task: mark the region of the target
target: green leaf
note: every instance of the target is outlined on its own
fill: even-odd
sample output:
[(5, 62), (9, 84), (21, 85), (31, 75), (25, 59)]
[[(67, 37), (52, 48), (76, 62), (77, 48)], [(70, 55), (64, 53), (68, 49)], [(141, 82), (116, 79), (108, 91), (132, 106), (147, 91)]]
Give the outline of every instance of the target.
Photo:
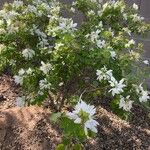
[(59, 111), (58, 113), (54, 113), (50, 116), (50, 120), (55, 123), (56, 121), (57, 123), (58, 118), (62, 117), (61, 116), (61, 113)]
[(77, 124), (73, 122), (75, 121), (68, 119), (70, 118), (64, 117), (62, 119), (61, 117), (60, 125), (63, 130), (64, 135), (66, 135), (70, 138), (74, 137), (75, 138), (81, 140), (79, 141), (83, 141), (86, 137), (85, 132), (84, 134), (84, 129), (82, 128), (80, 124)]
[(82, 150), (81, 144), (76, 144), (73, 146), (73, 150)]
[(59, 144), (56, 148), (56, 150), (65, 150), (65, 145), (63, 144)]

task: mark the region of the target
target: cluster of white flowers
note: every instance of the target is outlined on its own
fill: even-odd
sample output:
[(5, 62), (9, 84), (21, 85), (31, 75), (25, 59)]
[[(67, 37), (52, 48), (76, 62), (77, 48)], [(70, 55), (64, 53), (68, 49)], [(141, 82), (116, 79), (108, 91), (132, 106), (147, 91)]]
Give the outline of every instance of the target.
[(22, 85), (23, 83), (23, 75), (25, 74), (25, 70), (24, 69), (20, 69), (17, 76), (16, 74), (14, 77), (14, 80), (17, 85), (18, 84)]
[(143, 21), (144, 19), (144, 17), (142, 17), (137, 14), (133, 14), (132, 16), (131, 14), (131, 17), (134, 22)]
[(58, 29), (59, 29), (64, 33), (71, 33), (76, 30), (77, 24), (78, 23), (73, 23), (73, 20), (72, 19), (64, 18), (60, 18), (59, 26)]
[(97, 70), (96, 74), (97, 76), (97, 80), (101, 81), (104, 80), (110, 80), (112, 77), (112, 70), (107, 70), (106, 66), (105, 65), (102, 69), (101, 67), (101, 70)]
[(56, 49), (54, 50), (59, 50), (60, 48), (61, 47), (65, 45), (62, 43), (56, 43), (54, 48)]
[(24, 107), (25, 105), (25, 96), (21, 96), (23, 97), (17, 97), (16, 100), (16, 105), (19, 107)]
[[(119, 95), (124, 91), (123, 88), (127, 86), (124, 83), (124, 79), (121, 79), (119, 82), (113, 77), (112, 70), (107, 70), (107, 68), (105, 67), (100, 70), (97, 70), (97, 73), (96, 73), (98, 77), (96, 78), (100, 81), (103, 80), (108, 80), (108, 81), (110, 84), (111, 89), (108, 91), (111, 92), (114, 97), (116, 94)], [(127, 100), (129, 101), (125, 101), (125, 99), (122, 95), (120, 101), (119, 106), (119, 108), (121, 108), (126, 111), (131, 111), (129, 110), (133, 107), (132, 106), (133, 101), (130, 101), (129, 98), (131, 96), (127, 96), (126, 99)]]
[(131, 111), (132, 105), (134, 101), (132, 101), (130, 100), (130, 96), (128, 96), (125, 98), (122, 96), (120, 96), (120, 99), (119, 108), (121, 108), (126, 111)]
[(4, 34), (7, 30), (7, 33), (11, 34), (18, 31), (18, 27), (14, 22), (13, 24), (14, 20), (17, 20), (17, 16), (20, 14), (18, 13), (13, 10), (8, 12), (5, 10), (1, 10), (0, 13), (0, 17), (4, 18), (2, 20), (4, 21), (5, 20), (7, 24), (6, 29), (6, 31), (5, 31), (4, 27), (2, 31)]
[(7, 23), (10, 23), (10, 21), (16, 19), (16, 17), (20, 14), (18, 13), (17, 12), (13, 10), (8, 12), (5, 10), (0, 10), (0, 16), (4, 19), (5, 19)]
[[(26, 9), (25, 9), (24, 13), (32, 13), (36, 15), (37, 17), (41, 17), (44, 13), (44, 15), (49, 14), (50, 14), (52, 7), (51, 2), (46, 1), (42, 0), (37, 1), (39, 0), (33, 0), (32, 3), (32, 4), (27, 5)], [(54, 0), (53, 2), (55, 2)]]
[(110, 52), (112, 59), (115, 59), (117, 55), (115, 51), (110, 51)]
[(20, 1), (16, 0), (15, 0), (12, 5), (14, 8), (18, 8), (23, 6), (24, 2), (23, 4), (23, 1), (19, 0)]
[(131, 36), (131, 30), (130, 30), (126, 27), (124, 27), (123, 30), (124, 31), (130, 36)]
[(113, 93), (111, 94), (114, 96), (117, 94), (119, 94), (123, 92), (123, 88), (127, 86), (124, 84), (124, 79), (121, 79), (119, 82), (113, 77), (112, 70), (108, 70), (104, 65), (103, 69), (102, 67), (101, 70), (97, 70), (96, 74), (97, 76), (97, 80), (102, 81), (102, 80), (106, 80), (110, 83), (111, 89), (108, 91)]
[(124, 84), (124, 79), (121, 79), (119, 82), (113, 77), (112, 76), (109, 82), (111, 87), (113, 87), (108, 91), (113, 93), (111, 94), (114, 96), (117, 94), (121, 94), (123, 92), (123, 88), (127, 86)]
[(147, 65), (149, 65), (149, 61), (148, 60), (144, 60), (143, 63)]
[(122, 6), (122, 2), (121, 1), (117, 1), (113, 0), (112, 1), (106, 2), (103, 6), (103, 11), (105, 11), (107, 9), (112, 9), (110, 8), (117, 9), (119, 8), (122, 14), (123, 13), (125, 8), (126, 7)]
[(27, 48), (23, 50), (22, 53), (22, 54), (25, 59), (29, 59), (33, 58), (34, 54), (35, 56), (35, 51), (31, 49)]
[(30, 67), (28, 69), (24, 70), (25, 69), (20, 69), (17, 76), (16, 74), (14, 77), (14, 80), (17, 85), (18, 84), (22, 85), (23, 83), (23, 78), (25, 77), (25, 73), (26, 75), (30, 75), (34, 72), (33, 71)]
[(129, 58), (132, 60), (139, 61), (140, 57), (140, 54), (139, 53), (132, 50), (130, 50), (129, 53), (131, 57)]
[(46, 78), (44, 78), (44, 79), (39, 81), (39, 86), (41, 91), (42, 90), (43, 92), (43, 90), (47, 90), (51, 88), (51, 83), (48, 82)]
[(50, 73), (48, 72), (52, 69), (52, 65), (49, 63), (44, 63), (43, 61), (41, 62), (42, 66), (41, 65), (40, 69), (44, 74)]
[(133, 6), (134, 9), (137, 10), (139, 9), (138, 5), (134, 3)]
[[(124, 78), (119, 81), (119, 82), (113, 77), (112, 70), (108, 70), (104, 65), (104, 67), (100, 69), (102, 70), (97, 70), (96, 74), (97, 76), (97, 80), (101, 81), (103, 80), (107, 80), (110, 85), (111, 89), (108, 91), (112, 93), (112, 96), (119, 95), (120, 95), (120, 99), (119, 108), (121, 108), (126, 111), (130, 111), (132, 107), (133, 102), (134, 101), (130, 100), (130, 95), (129, 95), (125, 98), (121, 95), (124, 91), (124, 89), (126, 86), (126, 84), (124, 84), (125, 79)], [(141, 86), (133, 85), (134, 88), (135, 86), (136, 91), (139, 96), (139, 101), (142, 102), (147, 102), (148, 99), (150, 99), (149, 93), (143, 89), (142, 84), (139, 85)]]
[(102, 48), (104, 48), (106, 43), (105, 42), (104, 40), (98, 40), (96, 41), (97, 47)]
[(29, 67), (26, 71), (27, 75), (31, 75), (33, 72), (33, 70)]
[(30, 29), (31, 34), (33, 35), (37, 35), (40, 42), (39, 42), (37, 46), (43, 47), (44, 48), (48, 46), (49, 46), (49, 44), (46, 33), (42, 32), (40, 29), (39, 30), (37, 26), (33, 25), (33, 27), (34, 28)]
[(150, 97), (148, 93), (148, 91), (145, 91), (142, 86), (142, 84), (138, 85), (140, 86), (136, 86), (136, 90), (139, 95), (140, 95), (139, 100), (141, 102), (147, 102), (148, 99), (150, 99)]
[[(106, 44), (105, 40), (100, 39), (100, 35), (99, 35), (103, 29), (99, 30), (98, 28), (96, 31), (92, 31), (91, 33), (86, 35), (86, 38), (89, 38), (92, 43), (96, 44), (98, 48), (104, 48)], [(101, 24), (102, 25), (102, 21)], [(102, 28), (102, 26), (100, 27)]]
[(130, 41), (129, 40), (127, 44), (124, 45), (126, 46), (124, 47), (129, 48), (134, 45), (135, 45), (135, 42), (132, 38)]
[[(60, 16), (60, 3), (54, 0), (50, 1), (44, 0), (31, 0), (26, 3), (20, 0), (15, 0), (8, 8), (9, 4), (4, 9), (0, 11), (0, 35), (4, 34), (9, 35), (18, 32), (19, 36), (21, 36), (22, 43), (20, 42), (23, 47), (21, 54), (26, 60), (29, 60), (35, 58), (40, 55), (43, 56), (53, 55), (66, 46), (62, 40), (64, 35), (66, 37), (70, 36), (74, 36), (77, 34), (74, 34), (77, 29), (77, 23), (74, 23), (73, 18), (65, 18)], [(90, 43), (90, 48), (93, 49), (97, 48), (107, 50), (111, 47), (109, 51), (111, 57), (110, 61), (116, 60), (120, 55), (119, 51), (116, 46), (112, 46), (118, 42), (114, 43), (119, 39), (119, 33), (122, 37), (127, 35), (131, 36), (132, 30), (134, 33), (134, 27), (130, 29), (130, 25), (121, 28), (121, 25), (118, 25), (120, 28), (119, 32), (112, 26), (108, 24), (110, 18), (116, 17), (109, 13), (110, 17), (103, 18), (103, 13), (107, 15), (107, 11), (111, 10), (119, 10), (120, 18), (123, 17), (123, 19), (130, 23), (136, 24), (140, 23), (144, 18), (137, 14), (138, 6), (134, 3), (132, 7), (133, 13), (124, 12), (125, 6), (122, 1), (118, 1), (112, 0), (108, 2), (103, 5), (99, 5), (104, 1), (102, 0), (91, 0), (87, 3), (91, 4), (91, 2), (97, 4), (96, 8), (100, 7), (100, 9), (88, 9), (88, 13), (87, 17), (95, 17), (94, 22), (94, 27), (86, 24), (90, 26), (89, 30), (85, 30), (88, 35), (84, 35)], [(122, 97), (123, 93), (126, 86), (125, 79), (118, 80), (113, 76), (111, 68), (109, 71), (105, 66), (99, 70), (97, 70), (96, 74), (99, 81), (105, 80), (109, 83), (110, 88), (109, 92), (114, 96), (118, 95), (121, 96), (120, 101), (119, 107), (126, 111), (130, 111), (133, 101), (130, 100), (132, 96)], [(53, 69), (53, 67), (47, 59), (47, 57), (40, 57), (44, 61), (41, 61), (41, 66), (38, 66), (39, 72), (44, 76), (39, 82), (39, 87), (41, 91), (48, 90), (52, 87), (45, 77), (51, 73)], [(21, 85), (23, 84), (24, 77), (31, 75), (35, 71), (30, 68), (26, 69), (20, 69), (17, 75), (14, 76), (15, 82)], [(139, 95), (139, 102), (145, 102), (149, 99), (148, 92), (144, 90), (141, 85), (137, 88), (137, 92)], [(129, 52), (130, 59), (140, 60), (140, 54), (131, 50)], [(80, 101), (76, 107), (76, 109), (81, 109), (87, 113), (84, 107), (87, 105), (88, 108), (93, 109), (82, 101)], [(136, 45), (134, 40), (132, 39), (127, 41), (124, 46), (129, 49)], [(70, 10), (74, 13), (79, 3), (80, 2), (76, 1), (72, 3)], [(32, 46), (32, 41), (27, 41), (23, 39), (25, 35), (35, 38)], [(72, 112), (79, 117), (75, 119), (75, 122), (82, 122), (78, 111)], [(144, 24), (142, 28), (140, 25), (138, 31), (145, 31), (146, 28)], [(11, 58), (10, 64), (17, 64), (17, 60)], [(17, 42), (12, 41), (11, 46), (14, 45), (17, 49)], [(149, 66), (149, 61), (144, 59), (143, 63)], [(112, 36), (116, 36), (116, 40), (112, 40), (112, 45), (110, 41)], [(88, 121), (88, 123), (85, 123), (86, 128), (91, 128)], [(67, 65), (67, 61), (61, 61), (63, 67), (66, 63)], [(63, 82), (58, 85), (62, 86)], [(95, 128), (90, 130), (96, 131)], [(106, 18), (106, 22), (102, 20)], [(30, 48), (35, 45), (35, 48)], [(92, 118), (89, 112), (90, 119)], [(100, 17), (103, 19), (96, 19)], [(2, 50), (0, 47), (0, 54)], [(122, 39), (122, 44), (126, 39), (123, 41)], [(93, 123), (95, 127), (97, 125)], [(26, 47), (22, 45), (27, 45)], [(116, 50), (113, 48), (116, 47)], [(83, 47), (86, 45), (82, 45)], [(20, 48), (19, 51), (20, 54)]]
[(33, 5), (28, 5), (26, 11), (24, 12), (29, 12), (37, 14), (37, 8)]
[(96, 110), (93, 105), (89, 105), (85, 103), (85, 102), (80, 99), (78, 103), (75, 107), (75, 110), (72, 112), (67, 113), (67, 115), (70, 119), (74, 120), (75, 123), (83, 125), (84, 127), (85, 134), (88, 135), (88, 129), (96, 133), (97, 133), (97, 126), (100, 124), (95, 120), (94, 119), (94, 115), (96, 112)]

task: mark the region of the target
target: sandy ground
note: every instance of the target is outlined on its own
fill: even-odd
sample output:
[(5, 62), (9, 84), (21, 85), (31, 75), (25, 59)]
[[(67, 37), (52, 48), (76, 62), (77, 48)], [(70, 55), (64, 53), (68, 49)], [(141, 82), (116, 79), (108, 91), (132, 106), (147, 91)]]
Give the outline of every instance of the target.
[[(15, 99), (19, 93), (20, 90), (15, 85), (11, 77), (4, 74), (0, 79), (0, 150), (54, 150), (56, 145), (61, 141), (61, 134), (60, 130), (57, 125), (52, 124), (49, 119), (50, 115), (50, 110), (41, 108), (37, 106), (35, 106), (20, 108), (15, 106)], [(146, 112), (139, 107), (135, 107), (133, 111), (134, 115), (132, 122), (127, 122), (122, 120), (112, 113), (101, 107), (100, 106), (97, 110), (98, 115), (97, 119), (100, 125), (98, 128), (98, 136), (93, 140), (86, 142), (85, 147), (86, 150), (150, 150), (150, 120)]]

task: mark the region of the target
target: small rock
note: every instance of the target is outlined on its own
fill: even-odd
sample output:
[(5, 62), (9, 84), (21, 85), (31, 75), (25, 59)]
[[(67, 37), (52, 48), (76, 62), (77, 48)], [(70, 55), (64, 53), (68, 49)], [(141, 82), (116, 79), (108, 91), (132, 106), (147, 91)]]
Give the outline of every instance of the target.
[(5, 101), (6, 99), (6, 97), (2, 95), (0, 95), (0, 101)]

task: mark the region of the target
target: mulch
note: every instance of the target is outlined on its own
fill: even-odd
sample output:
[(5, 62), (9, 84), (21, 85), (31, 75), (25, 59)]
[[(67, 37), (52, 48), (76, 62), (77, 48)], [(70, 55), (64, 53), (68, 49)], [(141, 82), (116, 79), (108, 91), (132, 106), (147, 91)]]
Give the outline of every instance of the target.
[[(58, 126), (51, 123), (49, 118), (51, 113), (50, 110), (42, 108), (37, 106), (33, 106), (20, 108), (16, 106), (16, 98), (21, 92), (19, 88), (15, 84), (10, 76), (6, 75), (2, 75), (0, 78), (0, 150), (54, 150), (57, 144), (61, 142), (61, 131)], [(133, 119), (129, 122), (122, 120), (108, 109), (103, 106), (97, 108), (97, 119), (99, 123), (97, 138), (93, 139), (89, 139), (89, 141), (85, 143), (85, 149), (88, 150), (150, 150), (150, 119), (149, 114), (145, 110), (138, 106), (134, 106), (133, 110)]]

